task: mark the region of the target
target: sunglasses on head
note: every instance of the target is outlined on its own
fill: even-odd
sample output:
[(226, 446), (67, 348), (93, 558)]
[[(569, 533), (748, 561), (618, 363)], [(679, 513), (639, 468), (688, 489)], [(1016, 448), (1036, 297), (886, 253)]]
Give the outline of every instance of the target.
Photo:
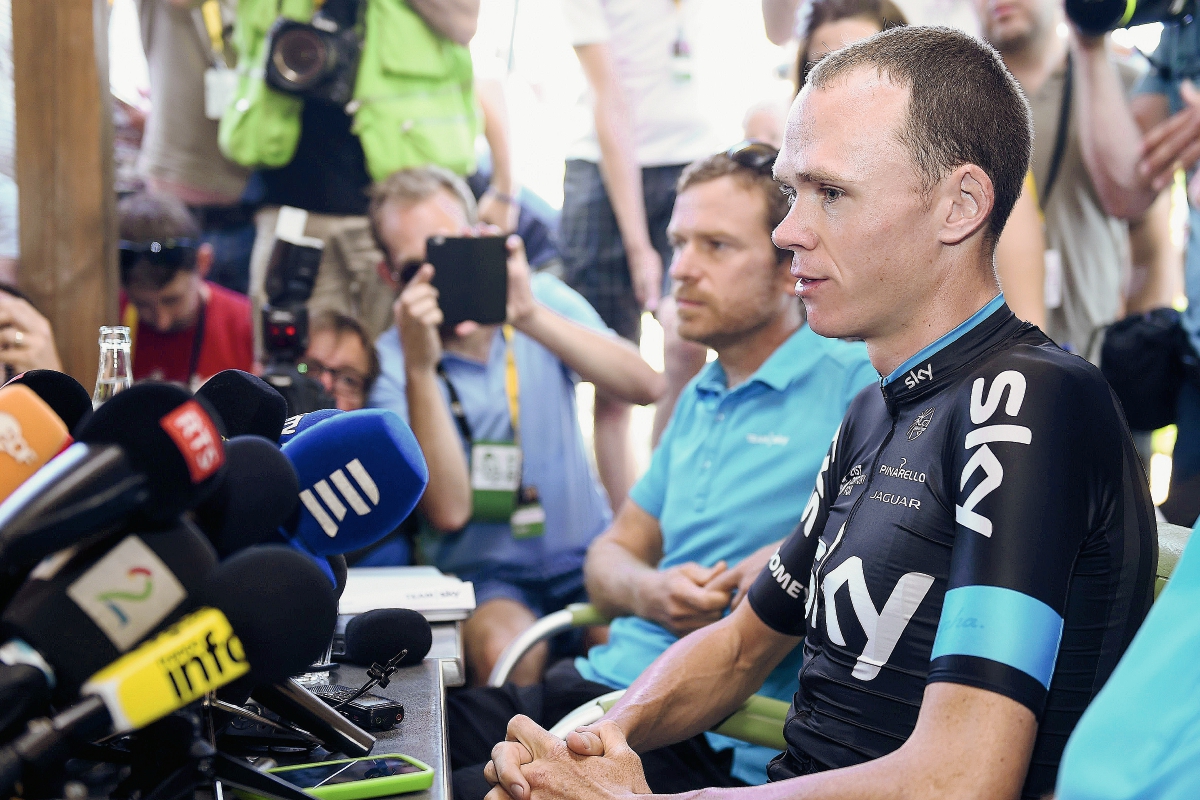
[(745, 140), (730, 148), (726, 153), (727, 157), (739, 165), (752, 170), (762, 175), (771, 176), (774, 164), (778, 155), (778, 149), (764, 142), (753, 140)]
[(172, 267), (180, 267), (193, 263), (198, 244), (195, 240), (186, 238), (172, 238), (159, 241), (134, 242), (120, 239), (118, 246), (121, 270), (126, 271), (139, 262), (145, 261), (155, 266)]

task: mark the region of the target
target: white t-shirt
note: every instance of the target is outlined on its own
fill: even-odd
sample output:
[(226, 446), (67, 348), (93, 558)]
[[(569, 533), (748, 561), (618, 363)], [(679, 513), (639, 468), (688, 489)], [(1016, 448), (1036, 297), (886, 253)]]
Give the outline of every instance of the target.
[[(677, 42), (693, 45), (688, 35), (688, 23), (694, 0), (564, 0), (564, 14), (572, 46), (606, 42), (632, 117), (637, 161), (641, 167), (684, 164), (722, 149), (703, 111), (703, 89), (697, 85), (696, 71), (688, 61), (675, 56)], [(579, 100), (578, 132), (567, 149), (567, 158), (597, 162), (601, 159), (592, 111), (594, 98), (589, 88)]]

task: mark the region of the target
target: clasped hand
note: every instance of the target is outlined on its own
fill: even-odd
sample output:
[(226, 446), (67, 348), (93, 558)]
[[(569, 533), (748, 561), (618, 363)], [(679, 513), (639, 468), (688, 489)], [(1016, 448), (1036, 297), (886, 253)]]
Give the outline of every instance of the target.
[(570, 732), (565, 741), (557, 738), (526, 716), (518, 715), (509, 722), (506, 741), (493, 747), (492, 759), (485, 767), (484, 776), (494, 787), (485, 800), (579, 800), (650, 793), (640, 759), (629, 746), (622, 731), (614, 721), (603, 720)]

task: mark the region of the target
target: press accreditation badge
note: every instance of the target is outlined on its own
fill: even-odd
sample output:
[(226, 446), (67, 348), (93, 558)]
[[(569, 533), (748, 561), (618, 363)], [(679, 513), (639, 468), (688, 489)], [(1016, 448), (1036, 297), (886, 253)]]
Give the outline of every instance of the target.
[(236, 70), (227, 68), (209, 68), (205, 73), (205, 116), (212, 120), (220, 120), (236, 92), (238, 81), (238, 75)]
[(522, 455), (519, 446), (509, 442), (475, 442), (472, 446), (470, 467), (473, 502), (473, 518), (478, 521), (506, 522), (510, 520), (516, 505), (516, 495), (521, 482), (522, 466)]
[(1047, 249), (1044, 254), (1044, 266), (1045, 270), (1044, 285), (1044, 303), (1047, 309), (1059, 308), (1062, 304), (1063, 298), (1063, 267), (1060, 251), (1053, 249)]
[(517, 494), (516, 507), (511, 516), (510, 523), (513, 539), (527, 539), (536, 538), (544, 535), (546, 517), (537, 488), (533, 486), (521, 486)]

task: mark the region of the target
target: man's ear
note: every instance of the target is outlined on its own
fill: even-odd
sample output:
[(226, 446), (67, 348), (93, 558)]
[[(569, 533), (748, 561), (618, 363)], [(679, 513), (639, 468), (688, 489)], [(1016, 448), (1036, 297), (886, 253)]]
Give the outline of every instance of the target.
[(196, 256), (196, 272), (202, 280), (207, 279), (213, 263), (213, 249), (211, 243), (204, 243), (197, 249)]
[(988, 223), (995, 204), (994, 184), (983, 169), (973, 164), (964, 164), (956, 169), (942, 181), (937, 206), (942, 215), (939, 239), (943, 244), (958, 245), (981, 229)]
[(392, 272), (386, 259), (380, 260), (377, 264), (377, 272), (383, 282), (395, 291), (400, 288), (397, 282), (393, 279)]

